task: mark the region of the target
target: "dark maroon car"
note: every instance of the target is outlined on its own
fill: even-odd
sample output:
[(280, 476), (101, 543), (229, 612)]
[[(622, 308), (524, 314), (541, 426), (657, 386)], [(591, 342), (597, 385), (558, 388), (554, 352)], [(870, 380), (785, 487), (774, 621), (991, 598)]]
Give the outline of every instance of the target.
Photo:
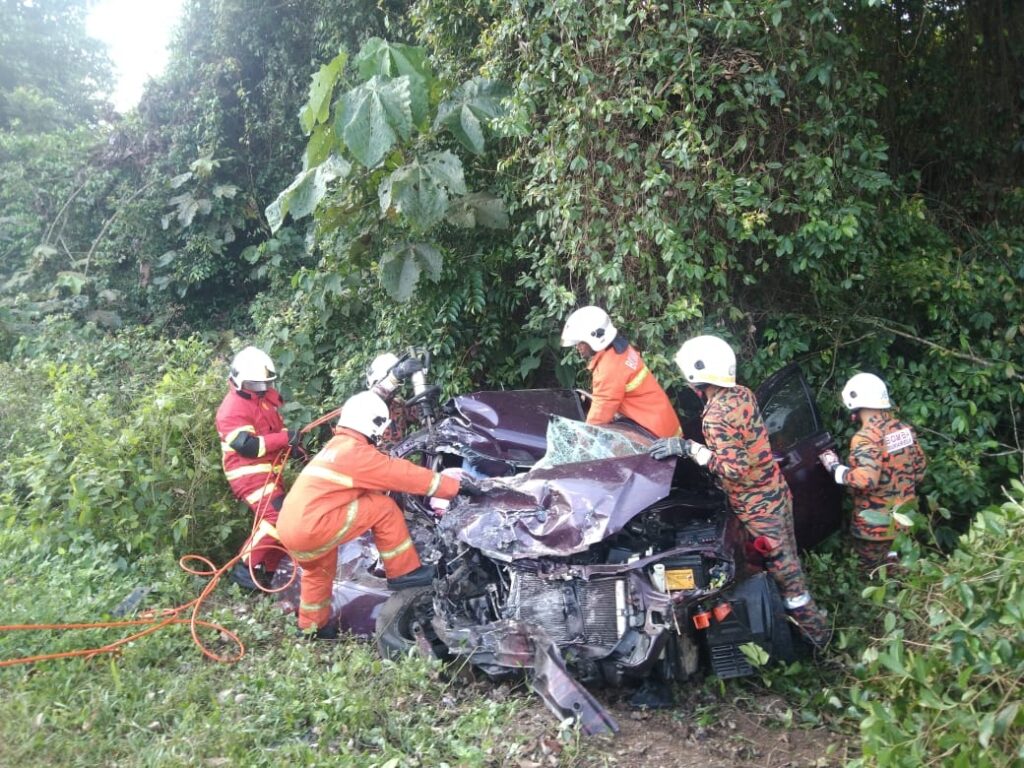
[[(486, 496), (459, 500), (436, 524), (425, 498), (401, 497), (424, 561), (438, 563), (438, 576), (432, 587), (395, 594), (384, 606), (377, 621), (378, 644), (385, 654), (398, 655), (415, 646), (440, 658), (460, 660), (495, 678), (526, 674), (551, 709), (561, 717), (577, 717), (587, 732), (617, 730), (614, 722), (587, 690), (587, 685), (635, 685), (682, 680), (704, 668), (723, 678), (751, 674), (751, 642), (776, 659), (793, 660), (799, 642), (785, 614), (777, 591), (713, 477), (690, 461), (654, 461), (645, 452), (653, 437), (634, 424), (622, 421), (607, 429), (584, 426), (586, 395), (572, 390), (494, 391), (454, 397), (438, 410), (435, 389), (421, 388), (412, 405), (424, 407), (426, 427), (393, 446), (393, 453), (435, 468), (457, 467), (485, 478)], [(801, 372), (791, 365), (760, 386), (758, 396), (776, 457), (794, 494), (797, 539), (803, 548), (812, 547), (838, 528), (840, 493), (817, 461), (818, 453), (834, 445)], [(698, 439), (699, 420), (690, 419), (688, 435)]]

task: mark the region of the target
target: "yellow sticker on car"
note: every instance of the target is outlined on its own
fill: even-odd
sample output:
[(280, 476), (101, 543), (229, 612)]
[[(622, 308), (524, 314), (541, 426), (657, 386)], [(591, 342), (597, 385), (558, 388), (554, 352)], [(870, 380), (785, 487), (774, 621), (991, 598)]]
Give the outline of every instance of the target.
[(666, 570), (665, 574), (666, 580), (666, 586), (669, 591), (680, 590), (690, 590), (695, 589), (695, 579), (693, 569), (682, 569)]

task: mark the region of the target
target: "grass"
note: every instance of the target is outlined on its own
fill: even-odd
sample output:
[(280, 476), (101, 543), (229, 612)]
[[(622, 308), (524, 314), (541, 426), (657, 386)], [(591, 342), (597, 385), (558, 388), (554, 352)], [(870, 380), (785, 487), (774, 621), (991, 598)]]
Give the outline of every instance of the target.
[[(530, 699), (518, 696), (495, 702), (487, 697), (490, 687), (456, 687), (444, 679), (436, 666), (412, 657), (399, 663), (381, 661), (372, 645), (352, 639), (334, 643), (305, 643), (293, 638), (293, 618), (280, 612), (271, 600), (241, 596), (234, 587), (220, 587), (210, 615), (240, 635), (247, 646), (246, 658), (234, 666), (204, 660), (183, 627), (166, 628), (127, 647), (119, 657), (61, 660), (0, 670), (0, 694), (4, 704), (0, 727), (0, 764), (25, 766), (338, 765), (372, 768), (503, 765), (517, 755), (530, 735), (509, 727)], [(135, 586), (154, 586), (145, 605), (173, 606), (194, 596), (199, 583), (179, 571), (170, 558), (150, 557), (131, 565), (114, 559), (110, 548), (83, 542), (57, 552), (33, 544), (15, 528), (0, 532), (0, 562), (4, 599), (0, 612), (0, 624), (102, 620)], [(121, 636), (121, 630), (92, 630), (77, 632), (0, 632), (0, 659), (99, 645)], [(563, 754), (562, 765), (574, 762), (571, 748)]]

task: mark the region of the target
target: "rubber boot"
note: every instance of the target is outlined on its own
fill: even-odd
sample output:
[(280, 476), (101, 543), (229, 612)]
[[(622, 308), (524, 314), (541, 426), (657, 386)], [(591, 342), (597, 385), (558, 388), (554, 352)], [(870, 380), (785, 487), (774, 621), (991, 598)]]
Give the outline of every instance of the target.
[(787, 610), (788, 614), (797, 624), (805, 640), (817, 651), (823, 650), (829, 643), (832, 637), (832, 628), (826, 612), (818, 608), (812, 599), (807, 605)]
[(432, 584), (436, 574), (436, 567), (432, 564), (423, 564), (418, 568), (411, 572), (399, 577), (387, 579), (387, 585), (389, 589), (396, 591), (415, 587), (428, 586)]

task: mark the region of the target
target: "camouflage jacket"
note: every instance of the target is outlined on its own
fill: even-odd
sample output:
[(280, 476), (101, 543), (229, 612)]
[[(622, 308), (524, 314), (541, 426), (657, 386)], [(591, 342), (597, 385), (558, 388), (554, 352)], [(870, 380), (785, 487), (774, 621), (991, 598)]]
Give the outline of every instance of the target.
[(850, 470), (842, 481), (852, 489), (854, 506), (851, 530), (852, 535), (858, 538), (877, 540), (891, 539), (893, 535), (891, 523), (887, 518), (885, 524), (866, 520), (860, 513), (866, 510), (888, 513), (897, 505), (916, 498), (916, 485), (922, 480), (926, 464), (926, 458), (911, 427), (895, 418), (888, 410), (871, 417), (851, 439), (849, 461)]

